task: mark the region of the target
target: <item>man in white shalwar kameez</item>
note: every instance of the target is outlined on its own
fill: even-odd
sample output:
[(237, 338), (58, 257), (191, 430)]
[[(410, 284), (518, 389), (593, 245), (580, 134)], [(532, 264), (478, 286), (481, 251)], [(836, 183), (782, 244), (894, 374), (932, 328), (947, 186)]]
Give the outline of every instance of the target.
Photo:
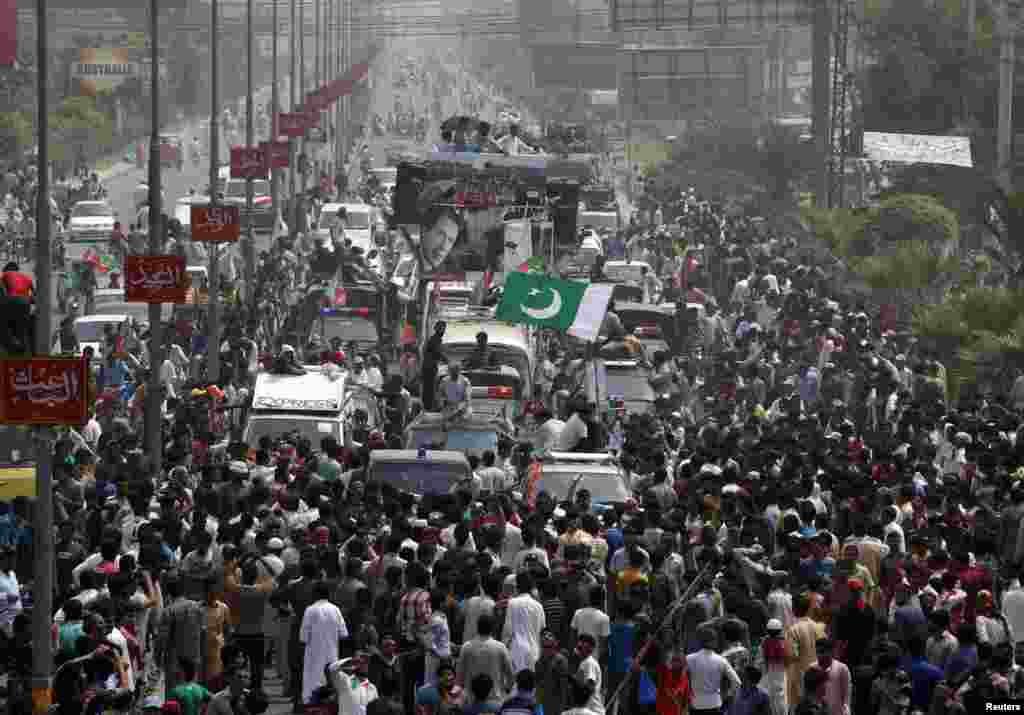
[(540, 655), (540, 635), (546, 624), (544, 608), (532, 595), (534, 585), (532, 576), (526, 572), (516, 575), (517, 596), (508, 601), (502, 639), (508, 648), (512, 662), (514, 674), (524, 670), (533, 670)]
[(325, 668), (339, 660), (339, 651), (340, 641), (348, 637), (348, 631), (340, 609), (329, 601), (329, 589), (326, 583), (320, 582), (315, 585), (314, 594), (315, 602), (307, 608), (303, 616), (300, 632), (300, 639), (304, 646), (304, 664), (302, 682), (302, 695), (304, 703), (310, 703), (314, 690), (325, 684)]
[(338, 705), (338, 715), (367, 715), (367, 705), (378, 698), (378, 692), (376, 687), (368, 678), (369, 656), (366, 652), (360, 651), (351, 660), (353, 674), (350, 675), (343, 670), (342, 665), (345, 661), (338, 661), (332, 664), (328, 669), (331, 684), (337, 693)]

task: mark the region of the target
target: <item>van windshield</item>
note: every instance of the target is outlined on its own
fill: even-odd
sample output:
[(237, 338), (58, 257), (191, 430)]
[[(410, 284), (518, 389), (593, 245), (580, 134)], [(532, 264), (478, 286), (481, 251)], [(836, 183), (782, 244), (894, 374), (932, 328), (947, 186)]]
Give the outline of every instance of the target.
[(473, 430), (451, 430), (446, 433), (439, 430), (425, 429), (418, 429), (411, 432), (412, 440), (411, 448), (417, 449), (421, 447), (457, 451), (463, 451), (479, 456), (487, 449), (497, 452), (498, 440), (498, 435), (497, 431)]
[(79, 323), (74, 326), (74, 332), (79, 343), (87, 343), (104, 342), (105, 338), (105, 328), (109, 326), (116, 332), (119, 328), (120, 324), (117, 322), (100, 322), (85, 322)]
[(325, 420), (299, 420), (288, 418), (283, 415), (277, 418), (261, 418), (257, 416), (252, 417), (249, 421), (246, 433), (246, 441), (251, 444), (257, 444), (262, 437), (266, 436), (275, 440), (287, 433), (297, 433), (302, 438), (309, 440), (311, 444), (318, 445), (326, 436), (333, 436), (341, 443), (342, 437), (337, 422)]
[(421, 495), (434, 495), (447, 494), (454, 485), (470, 476), (465, 464), (452, 464), (437, 462), (432, 462), (428, 459), (423, 461), (410, 462), (377, 462), (372, 465), (370, 480), (390, 485), (399, 490)]

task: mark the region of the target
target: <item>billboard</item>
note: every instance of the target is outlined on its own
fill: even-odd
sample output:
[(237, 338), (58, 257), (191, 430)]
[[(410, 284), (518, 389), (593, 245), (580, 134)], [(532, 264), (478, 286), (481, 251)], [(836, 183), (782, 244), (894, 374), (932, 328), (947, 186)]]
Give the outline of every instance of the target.
[(72, 66), (72, 77), (78, 81), (81, 93), (91, 95), (113, 90), (128, 80), (138, 77), (140, 73), (140, 65), (132, 60), (132, 50), (125, 48), (79, 48), (78, 59)]
[(535, 45), (531, 47), (534, 77), (537, 87), (571, 87), (583, 90), (616, 90), (619, 70), (618, 48), (616, 45), (595, 43), (567, 43), (565, 44)]

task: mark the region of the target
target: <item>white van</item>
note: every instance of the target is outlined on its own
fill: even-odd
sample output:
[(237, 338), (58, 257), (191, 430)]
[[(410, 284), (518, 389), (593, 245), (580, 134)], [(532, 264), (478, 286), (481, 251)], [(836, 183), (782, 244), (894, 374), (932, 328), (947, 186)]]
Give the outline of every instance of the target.
[(297, 375), (262, 372), (257, 375), (251, 405), (242, 440), (255, 445), (263, 435), (275, 439), (286, 433), (297, 432), (317, 447), (323, 438), (331, 436), (343, 445), (345, 436), (343, 411), (345, 394), (346, 372), (334, 365), (305, 365), (306, 375)]

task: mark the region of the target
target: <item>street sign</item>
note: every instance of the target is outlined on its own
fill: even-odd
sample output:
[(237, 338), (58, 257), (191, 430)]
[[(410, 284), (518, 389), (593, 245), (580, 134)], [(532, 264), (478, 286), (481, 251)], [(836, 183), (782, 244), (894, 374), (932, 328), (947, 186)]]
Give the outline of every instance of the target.
[(274, 142), (261, 142), (260, 146), (265, 158), (267, 171), (277, 168), (287, 168), (289, 165), (289, 143), (286, 141), (278, 141)]
[(210, 242), (237, 242), (240, 237), (240, 209), (236, 206), (223, 206), (191, 205), (191, 232), (193, 241)]
[(298, 113), (280, 113), (278, 116), (278, 134), (291, 137), (302, 137), (306, 128), (306, 115)]
[(261, 178), (265, 176), (264, 159), (261, 149), (256, 147), (232, 146), (230, 152), (230, 166), (231, 178)]
[(188, 288), (184, 257), (163, 255), (153, 256), (130, 256), (125, 257), (125, 302), (160, 303), (184, 303)]

